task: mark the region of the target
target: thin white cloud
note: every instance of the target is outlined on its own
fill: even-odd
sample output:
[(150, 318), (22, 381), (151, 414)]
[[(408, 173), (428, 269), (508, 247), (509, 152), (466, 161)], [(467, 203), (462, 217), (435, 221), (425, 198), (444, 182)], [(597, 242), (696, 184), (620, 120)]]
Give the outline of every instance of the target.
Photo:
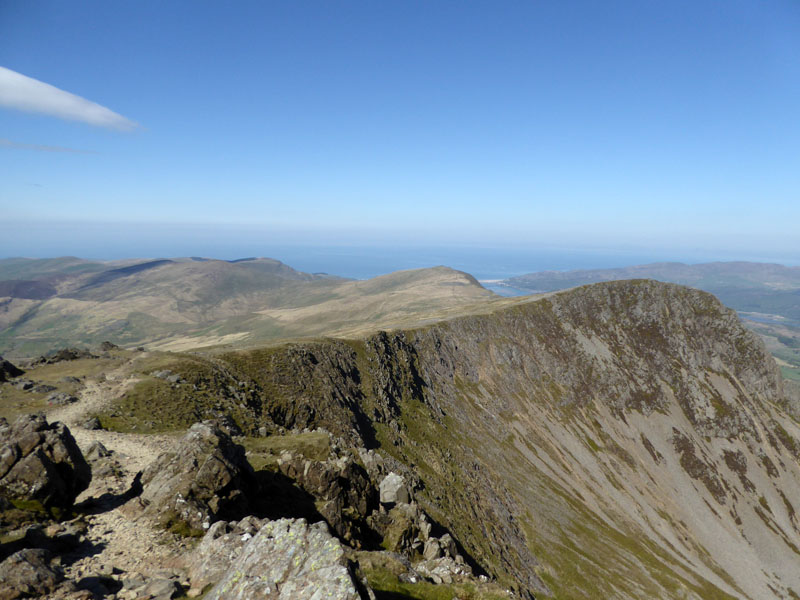
[(105, 107), (63, 90), (0, 66), (0, 106), (30, 112), (45, 114), (68, 120), (80, 121), (96, 126), (125, 131), (130, 131), (138, 127), (138, 124), (116, 113)]
[(97, 154), (97, 152), (77, 149), (67, 147), (43, 145), (22, 143), (2, 138), (0, 138), (0, 147), (44, 152), (65, 153), (92, 154)]

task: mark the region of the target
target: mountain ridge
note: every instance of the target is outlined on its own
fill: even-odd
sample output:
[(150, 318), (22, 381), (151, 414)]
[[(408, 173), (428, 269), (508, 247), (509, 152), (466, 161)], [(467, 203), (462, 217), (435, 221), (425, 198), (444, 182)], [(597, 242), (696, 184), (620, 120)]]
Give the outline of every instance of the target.
[[(163, 428), (177, 409), (189, 420), (215, 415), (216, 407), (230, 406), (230, 415), (250, 436), (261, 426), (299, 430), (322, 427), (355, 445), (382, 450), (411, 479), (419, 481), (418, 500), (425, 511), (452, 531), (468, 553), (501, 582), (525, 594), (563, 598), (607, 597), (736, 598), (792, 597), (800, 588), (797, 566), (800, 531), (794, 503), (800, 495), (800, 426), (780, 408), (785, 399), (780, 371), (758, 337), (742, 327), (737, 315), (709, 294), (673, 284), (637, 280), (601, 284), (498, 304), (490, 311), (454, 317), (418, 327), (370, 334), (360, 339), (322, 339), (193, 358), (191, 367), (176, 355), (169, 367), (192, 393), (151, 380), (147, 393), (133, 391), (108, 413), (99, 415), (105, 427), (126, 429), (141, 412)], [(246, 393), (223, 392), (236, 380)], [(172, 412), (153, 415), (154, 403)]]
[[(98, 263), (68, 259), (33, 261), (28, 270), (40, 279), (13, 279), (21, 274), (20, 260), (0, 261), (0, 351), (11, 356), (28, 357), (60, 345), (97, 344), (106, 340), (126, 346), (150, 345), (174, 349), (244, 343), (254, 345), (279, 339), (329, 334), (341, 335), (365, 327), (389, 327), (494, 296), (468, 274), (442, 267), (404, 271), (363, 281), (297, 271), (275, 259), (260, 258), (231, 261), (186, 258)], [(67, 272), (56, 272), (60, 264)]]

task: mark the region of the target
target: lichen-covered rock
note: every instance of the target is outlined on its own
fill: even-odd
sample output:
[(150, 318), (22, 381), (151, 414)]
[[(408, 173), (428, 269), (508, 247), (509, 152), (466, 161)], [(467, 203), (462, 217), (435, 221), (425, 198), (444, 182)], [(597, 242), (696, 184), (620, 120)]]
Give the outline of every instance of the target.
[(5, 419), (0, 419), (0, 494), (17, 508), (57, 514), (61, 511), (71, 508), (78, 494), (87, 488), (91, 480), (91, 471), (69, 430), (62, 422), (48, 423), (43, 415), (27, 415), (20, 417), (10, 426)]
[(198, 546), (187, 559), (186, 565), (192, 589), (200, 591), (204, 589), (209, 585), (220, 581), (233, 562), (237, 558), (246, 542), (255, 536), (268, 520), (249, 516), (239, 521), (226, 522), (218, 521), (211, 526)]
[(281, 519), (266, 523), (255, 536), (247, 541), (222, 578), (212, 590), (205, 596), (205, 600), (260, 600), (267, 597), (283, 600), (307, 599), (312, 600), (360, 600), (353, 576), (348, 568), (343, 547), (328, 531), (324, 523), (309, 525), (304, 519)]
[(145, 513), (154, 517), (161, 525), (182, 533), (202, 533), (215, 521), (224, 518), (237, 518), (247, 514), (249, 507), (248, 496), (255, 493), (255, 484), (253, 471), (246, 459), (244, 449), (233, 442), (229, 436), (213, 423), (205, 422), (193, 425), (172, 451), (165, 454), (149, 465), (142, 475), (143, 492), (140, 497)]
[(53, 591), (64, 578), (63, 573), (50, 565), (51, 554), (46, 550), (40, 549), (23, 549), (11, 555), (0, 564), (0, 600), (15, 600), (19, 598), (44, 598)]

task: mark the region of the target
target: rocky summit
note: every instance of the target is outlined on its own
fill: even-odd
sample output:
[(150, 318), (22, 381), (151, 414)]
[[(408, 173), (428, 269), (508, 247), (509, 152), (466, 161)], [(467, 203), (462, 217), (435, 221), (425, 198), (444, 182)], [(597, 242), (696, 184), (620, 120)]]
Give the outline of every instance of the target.
[[(5, 500), (0, 509), (0, 581), (6, 598), (328, 598), (620, 598), (795, 598), (800, 596), (800, 430), (778, 367), (758, 337), (743, 327), (736, 314), (709, 294), (672, 284), (636, 280), (595, 284), (562, 292), (492, 303), (420, 325), (345, 339), (302, 340), (246, 351), (187, 354), (112, 349), (67, 361), (26, 365), (26, 387), (17, 374), (0, 387), (0, 403), (9, 419), (0, 426), (1, 484)], [(48, 403), (54, 392), (72, 395), (75, 402)], [(48, 418), (25, 416), (26, 407), (43, 410)]]

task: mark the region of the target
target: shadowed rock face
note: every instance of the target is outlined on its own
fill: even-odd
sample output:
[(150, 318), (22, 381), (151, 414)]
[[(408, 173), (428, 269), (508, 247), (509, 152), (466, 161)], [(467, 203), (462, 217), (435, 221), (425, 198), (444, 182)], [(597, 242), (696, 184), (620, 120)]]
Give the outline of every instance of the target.
[(74, 439), (65, 425), (57, 422), (49, 425), (43, 415), (28, 415), (19, 417), (12, 425), (0, 418), (0, 495), (17, 508), (55, 514), (71, 508), (78, 494), (87, 488), (91, 480), (91, 471)]
[(20, 369), (10, 362), (4, 359), (0, 355), (0, 383), (5, 382), (11, 379), (23, 375), (24, 371)]
[(452, 532), (470, 555), (505, 583), (529, 594), (551, 589), (559, 597), (720, 597), (759, 598), (800, 592), (799, 556), (800, 534), (794, 504), (800, 496), (800, 429), (778, 406), (784, 400), (780, 372), (760, 340), (742, 327), (736, 315), (707, 293), (646, 280), (598, 284), (536, 299), (488, 314), (462, 317), (417, 329), (378, 334), (360, 342), (327, 341), (287, 346), (284, 351), (222, 357), (269, 393), (263, 411), (281, 426), (321, 426), (344, 438), (380, 448), (418, 471), (422, 490), (417, 496), (424, 509)]
[(252, 468), (246, 460), (243, 448), (233, 443), (229, 436), (214, 424), (206, 422), (194, 424), (172, 452), (167, 453), (150, 465), (142, 474), (143, 491), (140, 499), (145, 508), (145, 513), (153, 515), (162, 525), (183, 532), (204, 532), (214, 520), (224, 517), (233, 518), (244, 516), (249, 510), (248, 496), (253, 497), (256, 488)]
[(0, 600), (15, 600), (19, 598), (46, 598), (64, 578), (63, 573), (57, 568), (50, 565), (50, 552), (40, 549), (23, 549), (10, 556), (0, 564)]

